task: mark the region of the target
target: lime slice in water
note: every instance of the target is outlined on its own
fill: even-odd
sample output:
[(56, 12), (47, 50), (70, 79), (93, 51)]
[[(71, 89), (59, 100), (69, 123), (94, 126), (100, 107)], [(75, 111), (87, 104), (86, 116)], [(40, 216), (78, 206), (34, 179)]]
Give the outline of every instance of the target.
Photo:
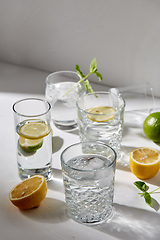
[(21, 137), (19, 137), (19, 144), (24, 151), (29, 152), (35, 152), (37, 150), (42, 147), (43, 143), (43, 138), (39, 139), (28, 139)]
[(87, 115), (90, 120), (98, 122), (106, 122), (114, 118), (115, 114), (115, 110), (113, 108), (106, 106), (95, 106), (97, 107), (92, 107), (87, 110), (87, 111), (89, 114)]

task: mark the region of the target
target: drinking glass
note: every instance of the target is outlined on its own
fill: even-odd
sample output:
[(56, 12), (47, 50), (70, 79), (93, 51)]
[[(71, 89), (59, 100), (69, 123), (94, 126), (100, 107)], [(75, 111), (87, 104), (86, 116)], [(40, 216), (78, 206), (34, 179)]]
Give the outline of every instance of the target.
[(115, 88), (111, 88), (109, 91), (116, 94), (116, 95), (120, 96), (125, 99), (126, 104), (125, 111), (125, 125), (127, 126), (134, 127), (138, 128), (143, 126), (143, 123), (145, 119), (155, 108), (155, 102), (153, 90), (150, 84), (151, 83), (147, 83), (139, 85), (132, 85), (121, 87)]
[[(101, 141), (105, 143), (110, 146), (117, 152), (118, 158), (120, 157), (121, 147), (122, 135), (124, 116), (125, 102), (122, 97), (116, 95), (110, 92), (100, 91), (99, 92), (95, 92), (96, 96), (91, 93), (87, 93), (83, 95), (79, 98), (77, 102), (78, 114), (78, 121), (79, 133), (81, 141)], [(106, 114), (100, 113), (90, 113), (88, 110), (94, 107), (98, 107), (100, 106), (109, 107), (115, 110), (114, 112)], [(97, 121), (100, 115), (101, 120)]]
[(46, 79), (46, 85), (45, 94), (46, 100), (50, 102), (52, 106), (51, 112), (51, 116), (54, 123), (56, 127), (62, 130), (72, 130), (76, 128), (77, 128), (77, 118), (76, 101), (80, 95), (81, 96), (85, 91), (84, 85), (80, 84), (79, 84), (67, 94), (66, 94), (68, 90), (72, 88), (74, 84), (80, 80), (76, 72), (68, 71), (58, 71), (60, 72), (51, 73)]
[(48, 181), (52, 175), (52, 167), (51, 169), (52, 161), (52, 138), (50, 122), (51, 121), (50, 112), (51, 107), (50, 103), (41, 99), (35, 98), (27, 98), (18, 101), (14, 103), (13, 108), (16, 137), (17, 160), (19, 177), (23, 180), (37, 174), (43, 175)]
[(97, 142), (81, 142), (72, 145), (68, 147), (62, 152), (61, 157), (61, 164), (62, 168), (63, 180), (65, 192), (65, 198), (67, 206), (68, 215), (77, 222), (90, 225), (97, 224), (110, 220), (113, 215), (113, 205), (114, 187), (115, 175), (116, 153), (112, 148), (103, 143)]

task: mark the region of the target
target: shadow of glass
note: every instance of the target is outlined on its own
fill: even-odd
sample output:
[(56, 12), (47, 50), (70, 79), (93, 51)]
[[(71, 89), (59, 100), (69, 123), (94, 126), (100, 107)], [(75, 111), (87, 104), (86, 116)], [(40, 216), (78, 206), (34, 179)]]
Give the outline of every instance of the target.
[(159, 240), (160, 232), (159, 224), (160, 220), (160, 216), (158, 213), (154, 213), (149, 211), (131, 207), (129, 207), (117, 204), (114, 204), (115, 211), (114, 214), (113, 218), (108, 222), (98, 226), (93, 227), (91, 228), (95, 228), (100, 231), (110, 235), (118, 239), (125, 240), (136, 240), (134, 239), (143, 240), (149, 240), (153, 239), (155, 240)]
[(29, 210), (19, 210), (24, 216), (34, 221), (44, 223), (48, 223), (52, 224), (55, 223), (64, 222), (68, 220), (66, 205), (65, 203), (59, 200), (51, 198), (48, 198), (46, 197), (38, 208), (34, 208)]
[(52, 153), (54, 153), (60, 150), (62, 146), (64, 141), (63, 140), (63, 139), (58, 136), (54, 136), (53, 138), (52, 136)]
[(73, 129), (75, 130), (70, 131), (70, 133), (75, 135), (79, 135), (79, 130), (77, 129)]
[(135, 128), (143, 128), (143, 123), (145, 119), (149, 114), (149, 111), (148, 110), (144, 111), (146, 110), (134, 110), (130, 111), (125, 111), (124, 116), (124, 122), (125, 126)]
[(51, 180), (47, 182), (48, 188), (48, 189), (59, 192), (64, 193), (63, 180), (62, 175), (62, 171), (58, 169), (52, 169), (53, 175), (52, 180)]
[(117, 161), (117, 163), (116, 168), (124, 171), (130, 171), (129, 163), (129, 159), (130, 153), (135, 147), (127, 146), (121, 146), (121, 156)]

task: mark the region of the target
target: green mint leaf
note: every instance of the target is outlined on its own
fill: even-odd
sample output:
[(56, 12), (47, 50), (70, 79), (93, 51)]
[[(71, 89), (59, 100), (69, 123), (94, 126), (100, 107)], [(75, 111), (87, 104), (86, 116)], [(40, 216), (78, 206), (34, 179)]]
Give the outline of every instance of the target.
[(100, 82), (102, 80), (102, 76), (101, 74), (97, 72), (97, 62), (95, 57), (91, 62), (89, 70), (91, 71), (86, 75), (83, 74), (80, 69), (79, 65), (76, 65), (75, 67), (78, 77), (79, 75), (80, 80), (63, 95), (65, 96), (71, 91), (79, 84), (82, 83), (85, 87), (88, 92), (92, 92), (95, 96), (96, 97), (97, 97), (92, 88), (91, 85), (87, 79), (91, 74), (96, 74), (96, 75), (99, 79)]
[(89, 80), (85, 80), (84, 85), (85, 83), (86, 90), (89, 92), (94, 92), (94, 89), (93, 91), (91, 84), (90, 86)]
[(144, 192), (146, 192), (147, 188), (147, 184), (146, 186), (145, 182), (140, 181), (136, 181), (135, 183), (134, 181), (134, 185), (139, 189)]
[(80, 78), (80, 79), (84, 78), (84, 76), (82, 72), (80, 70), (79, 65), (76, 65), (75, 70), (76, 68), (77, 73)]
[(87, 91), (94, 94), (95, 96), (96, 97), (98, 96), (94, 93), (94, 89), (93, 91), (91, 84), (90, 86), (89, 80), (85, 80), (84, 85), (85, 83), (85, 87)]
[(145, 202), (150, 206), (151, 206), (151, 204), (152, 200), (150, 194), (147, 192), (144, 193)]
[(100, 82), (103, 78), (102, 75), (98, 72), (95, 73), (96, 75), (99, 79)]
[(96, 58), (94, 58), (91, 63), (90, 66), (89, 70), (91, 71), (89, 72), (95, 73), (97, 70), (97, 63)]

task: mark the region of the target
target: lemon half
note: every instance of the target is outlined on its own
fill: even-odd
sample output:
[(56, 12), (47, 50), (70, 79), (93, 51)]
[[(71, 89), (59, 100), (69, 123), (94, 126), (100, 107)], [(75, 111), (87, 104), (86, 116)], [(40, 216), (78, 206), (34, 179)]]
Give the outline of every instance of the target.
[(47, 183), (45, 177), (40, 175), (36, 175), (34, 176), (29, 178), (23, 181), (18, 184), (10, 191), (9, 196), (10, 201), (17, 207), (21, 209), (30, 209), (36, 207), (38, 207), (43, 199), (44, 199), (47, 193)]
[(147, 179), (151, 178), (157, 174), (159, 170), (160, 166), (160, 153), (158, 150), (151, 148), (145, 147), (141, 147), (139, 148), (133, 149), (130, 154), (130, 158), (129, 162), (130, 168), (133, 174), (138, 178), (143, 179)]

